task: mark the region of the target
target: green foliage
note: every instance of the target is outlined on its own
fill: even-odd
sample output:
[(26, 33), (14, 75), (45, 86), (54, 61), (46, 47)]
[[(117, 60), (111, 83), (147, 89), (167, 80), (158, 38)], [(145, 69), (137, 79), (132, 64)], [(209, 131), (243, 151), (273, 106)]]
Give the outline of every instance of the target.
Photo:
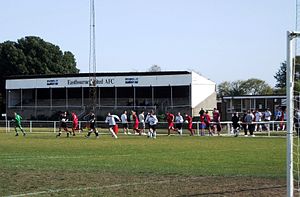
[(5, 78), (12, 75), (18, 75), (51, 74), (59, 74), (78, 73), (79, 71), (76, 67), (76, 62), (74, 56), (71, 52), (67, 51), (65, 52), (61, 51), (59, 47), (55, 45), (45, 41), (39, 37), (31, 36), (19, 39), (17, 42), (7, 41), (0, 44), (0, 94), (4, 95), (5, 91)]
[(268, 85), (265, 81), (258, 79), (252, 78), (244, 81), (242, 80), (232, 81), (234, 82), (225, 81), (218, 85), (218, 95), (219, 97), (226, 96), (248, 95), (260, 95), (264, 94), (264, 95), (273, 93), (273, 90), (270, 85)]
[(274, 77), (276, 80), (276, 82), (275, 87), (278, 88), (285, 88), (286, 86), (286, 62), (282, 62), (280, 67), (278, 71), (276, 73)]
[(74, 73), (78, 73), (79, 71), (76, 67), (76, 62), (74, 56), (70, 51), (62, 52), (59, 47), (55, 45), (45, 41), (38, 37), (30, 36), (28, 37), (22, 38), (15, 42), (7, 41), (0, 44), (0, 78), (6, 77), (12, 75), (21, 75), (44, 74), (53, 74), (57, 73), (62, 74)]
[(242, 83), (242, 87), (246, 92), (246, 94), (251, 95), (261, 95), (272, 94), (273, 92), (273, 90), (270, 85), (268, 85), (265, 81), (258, 79), (252, 78), (247, 80)]
[[(277, 88), (274, 92), (285, 93), (286, 89), (286, 62), (282, 62), (280, 67), (279, 69), (274, 76), (274, 77), (276, 80), (276, 82), (275, 87)], [(297, 56), (295, 60), (295, 80), (295, 84), (294, 90), (298, 92), (300, 91), (300, 83), (299, 85), (300, 77), (300, 56)]]
[(147, 70), (150, 72), (160, 72), (162, 70), (160, 66), (158, 65), (153, 65)]

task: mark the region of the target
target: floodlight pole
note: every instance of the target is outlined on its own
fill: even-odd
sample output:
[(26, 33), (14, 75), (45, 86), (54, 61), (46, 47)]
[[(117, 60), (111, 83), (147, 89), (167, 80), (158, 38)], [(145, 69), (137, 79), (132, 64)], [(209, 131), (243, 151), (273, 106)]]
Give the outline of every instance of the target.
[(90, 0), (90, 42), (89, 61), (89, 95), (90, 101), (89, 105), (90, 109), (88, 110), (92, 110), (96, 115), (96, 109), (97, 89), (96, 70), (96, 41), (95, 26), (95, 5), (94, 0)]
[(288, 31), (287, 34), (287, 51), (286, 72), (286, 80), (287, 108), (287, 160), (287, 196), (289, 197), (293, 197), (294, 193), (293, 171), (293, 124), (294, 110), (293, 112), (294, 100), (293, 94), (294, 88), (294, 84), (293, 63), (293, 40), (298, 36), (300, 36), (300, 32), (294, 32)]

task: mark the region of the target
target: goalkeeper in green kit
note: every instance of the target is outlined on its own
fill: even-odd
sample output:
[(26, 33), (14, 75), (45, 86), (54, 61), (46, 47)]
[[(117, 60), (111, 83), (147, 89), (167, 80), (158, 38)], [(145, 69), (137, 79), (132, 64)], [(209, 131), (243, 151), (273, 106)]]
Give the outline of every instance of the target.
[(14, 136), (18, 136), (19, 135), (18, 132), (17, 128), (19, 128), (23, 134), (23, 136), (26, 136), (26, 134), (21, 125), (21, 123), (22, 117), (18, 114), (15, 112), (14, 113), (15, 118), (14, 116), (15, 127), (16, 135)]

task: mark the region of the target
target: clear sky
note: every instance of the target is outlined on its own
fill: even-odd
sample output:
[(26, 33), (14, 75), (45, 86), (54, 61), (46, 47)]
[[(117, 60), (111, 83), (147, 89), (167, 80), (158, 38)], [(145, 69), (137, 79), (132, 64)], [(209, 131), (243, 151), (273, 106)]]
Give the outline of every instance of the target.
[[(295, 0), (95, 0), (96, 14), (96, 37), (97, 71), (146, 71), (151, 65), (156, 64), (164, 70), (196, 70), (217, 83), (227, 80), (249, 79), (253, 77), (265, 80), (273, 86), (275, 81), (273, 76), (286, 56), (286, 30), (294, 30), (295, 24)], [(89, 46), (89, 0), (0, 0), (0, 42), (8, 40), (15, 41), (22, 37), (30, 35), (38, 36), (61, 47), (62, 50), (73, 52), (76, 58), (78, 68), (83, 72), (88, 72)]]

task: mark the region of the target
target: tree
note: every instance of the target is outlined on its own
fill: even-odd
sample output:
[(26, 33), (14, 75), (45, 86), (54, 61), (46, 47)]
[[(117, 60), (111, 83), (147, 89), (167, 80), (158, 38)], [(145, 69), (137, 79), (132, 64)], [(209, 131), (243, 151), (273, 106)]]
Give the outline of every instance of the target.
[(33, 36), (29, 36), (24, 38), (19, 39), (17, 42), (7, 41), (0, 43), (0, 95), (4, 96), (5, 90), (5, 78), (12, 75), (22, 75), (45, 74), (54, 74), (58, 73), (60, 74), (77, 73), (80, 71), (76, 67), (76, 62), (74, 56), (71, 52), (67, 51), (65, 52), (61, 51), (59, 47), (55, 45), (45, 41), (38, 37)]
[(259, 79), (253, 78), (247, 80), (242, 83), (242, 87), (245, 91), (247, 95), (263, 95), (272, 94), (273, 92), (273, 90), (271, 86), (269, 85), (264, 81)]
[(285, 88), (286, 86), (286, 62), (282, 62), (280, 67), (278, 71), (276, 73), (274, 77), (276, 80), (276, 82), (275, 87), (278, 88)]
[(243, 82), (244, 81), (239, 80), (231, 82), (227, 81), (226, 81), (219, 84), (217, 89), (218, 95), (218, 97), (228, 96), (232, 96), (243, 95), (246, 93), (242, 86)]
[[(277, 88), (275, 91), (275, 92), (280, 93), (285, 93), (286, 89), (286, 66), (287, 66), (286, 62), (282, 62), (280, 67), (278, 71), (276, 73), (274, 77), (276, 80), (276, 82), (275, 87)], [(295, 89), (296, 91), (300, 91), (300, 87), (298, 83), (299, 83), (300, 77), (300, 56), (296, 56), (295, 61), (295, 77), (294, 75), (295, 81)]]
[(157, 65), (153, 65), (147, 70), (150, 72), (160, 72), (161, 71), (161, 67)]
[(244, 80), (239, 80), (231, 82), (226, 81), (219, 84), (217, 89), (219, 98), (220, 97), (225, 96), (229, 96), (248, 95), (261, 95), (272, 94), (273, 92), (272, 88), (265, 81), (258, 79), (253, 78), (243, 81)]

